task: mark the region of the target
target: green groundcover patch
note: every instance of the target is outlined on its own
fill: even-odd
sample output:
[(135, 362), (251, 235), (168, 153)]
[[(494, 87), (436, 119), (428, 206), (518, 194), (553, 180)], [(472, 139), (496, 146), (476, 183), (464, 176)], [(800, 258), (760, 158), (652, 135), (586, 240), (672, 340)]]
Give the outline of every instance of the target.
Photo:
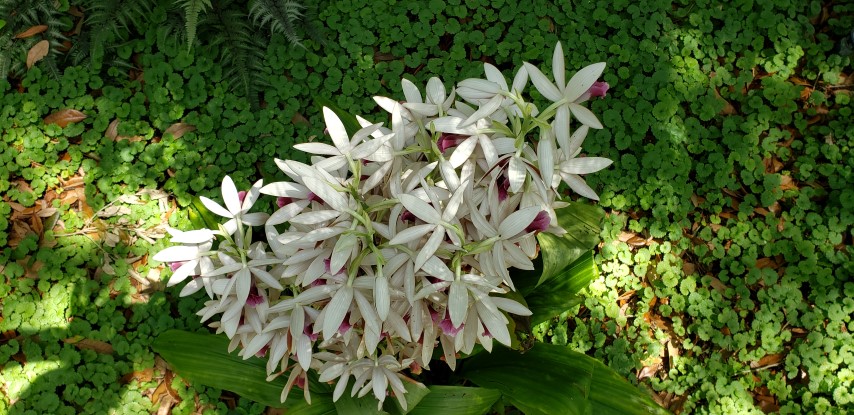
[[(290, 147), (295, 143), (325, 139), (315, 96), (371, 120), (375, 95), (401, 97), (401, 77), (422, 85), (433, 75), (449, 83), (481, 75), (484, 60), (508, 71), (524, 61), (549, 62), (554, 43), (563, 42), (570, 73), (592, 62), (607, 61), (608, 97), (590, 103), (607, 129), (590, 132), (584, 151), (613, 159), (614, 166), (588, 178), (607, 213), (596, 260), (601, 273), (572, 310), (534, 327), (537, 340), (594, 356), (675, 413), (718, 414), (844, 414), (854, 411), (854, 154), (853, 58), (840, 53), (839, 42), (854, 26), (854, 4), (828, 1), (639, 2), (434, 0), (422, 1), (319, 2), (307, 18), (316, 29), (297, 46), (278, 33), (252, 48), (252, 60), (224, 62), (220, 52), (242, 40), (201, 30), (194, 48), (168, 30), (171, 2), (148, 2), (152, 10), (137, 18), (112, 17), (122, 36), (106, 42), (103, 61), (73, 60), (74, 44), (99, 40), (87, 35), (87, 4), (65, 4), (64, 12), (48, 13), (21, 37), (10, 17), (0, 21), (0, 65), (20, 65), (0, 86), (0, 412), (9, 414), (150, 413), (263, 414), (268, 408), (230, 393), (193, 384), (175, 375), (150, 347), (158, 335), (172, 329), (206, 332), (195, 315), (204, 297), (177, 298), (180, 287), (164, 287), (170, 270), (147, 259), (166, 246), (165, 225), (189, 229), (194, 195), (217, 197), (219, 183), (227, 173), (243, 188), (258, 179), (282, 180), (273, 158), (304, 158)], [(42, 39), (50, 44), (49, 54), (26, 71), (28, 55)], [(253, 78), (237, 86), (234, 75), (249, 68)]]

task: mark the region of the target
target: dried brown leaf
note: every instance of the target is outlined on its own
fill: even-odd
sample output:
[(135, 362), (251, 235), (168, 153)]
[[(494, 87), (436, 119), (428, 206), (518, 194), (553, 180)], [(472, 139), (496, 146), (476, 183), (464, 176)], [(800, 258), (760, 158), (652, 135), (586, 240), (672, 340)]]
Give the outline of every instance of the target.
[(56, 124), (64, 129), (69, 124), (81, 121), (88, 117), (80, 111), (73, 109), (63, 109), (51, 114), (44, 118), (44, 124)]
[(84, 338), (80, 335), (62, 340), (66, 343), (71, 344), (80, 349), (92, 350), (98, 353), (105, 354), (113, 354), (114, 351), (113, 346), (108, 343), (102, 341)]
[(781, 182), (780, 186), (780, 190), (797, 190), (798, 188), (791, 177), (792, 176), (786, 175), (781, 175), (780, 178)]
[(178, 139), (187, 133), (194, 131), (196, 128), (195, 126), (190, 124), (180, 122), (172, 125), (165, 130), (163, 136), (170, 135), (175, 139)]
[(46, 40), (42, 40), (37, 43), (28, 51), (26, 64), (28, 69), (32, 68), (34, 64), (45, 57), (49, 53), (50, 47), (50, 43)]
[(52, 216), (57, 213), (57, 209), (52, 207), (48, 207), (37, 211), (37, 215), (40, 217), (45, 218)]
[(778, 364), (786, 357), (786, 353), (781, 352), (764, 356), (760, 360), (749, 363), (751, 368), (758, 368), (765, 367)]
[(120, 121), (118, 119), (114, 119), (109, 125), (106, 131), (105, 132), (105, 136), (110, 139), (114, 141), (116, 141), (118, 137), (118, 126)]
[(27, 38), (46, 31), (48, 29), (48, 25), (37, 25), (31, 27), (15, 36), (16, 39), (22, 39)]

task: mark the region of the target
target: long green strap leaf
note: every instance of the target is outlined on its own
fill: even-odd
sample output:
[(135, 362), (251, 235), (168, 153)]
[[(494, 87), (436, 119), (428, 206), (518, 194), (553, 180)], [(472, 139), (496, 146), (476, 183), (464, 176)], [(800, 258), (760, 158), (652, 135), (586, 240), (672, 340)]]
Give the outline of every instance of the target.
[(458, 374), (479, 386), (498, 390), (515, 406), (528, 415), (634, 415), (667, 414), (668, 412), (659, 406), (644, 392), (629, 383), (612, 370), (594, 358), (560, 346), (539, 343), (523, 354), (501, 347), (490, 353), (481, 353), (465, 361)]
[(485, 415), (502, 395), (498, 390), (474, 387), (452, 386), (434, 386), (429, 387), (430, 393), (423, 397), (416, 407), (410, 411), (407, 415)]
[(194, 383), (231, 391), (241, 396), (271, 407), (287, 408), (289, 415), (324, 415), (337, 413), (330, 393), (320, 390), (321, 385), (315, 384), (312, 390), (312, 405), (306, 404), (298, 387), (293, 390), (284, 404), (279, 399), (287, 379), (287, 373), (270, 382), (266, 381), (266, 364), (264, 360), (257, 358), (244, 359), (235, 353), (228, 353), (228, 339), (224, 336), (175, 330), (169, 330), (159, 336), (153, 345), (153, 349), (163, 357), (174, 369), (178, 374)]
[(530, 317), (530, 324), (534, 326), (562, 313), (580, 303), (582, 299), (576, 295), (579, 291), (587, 286), (598, 277), (598, 270), (595, 264), (592, 251), (588, 251), (546, 284), (538, 286), (531, 292), (524, 297), (528, 307), (533, 313)]

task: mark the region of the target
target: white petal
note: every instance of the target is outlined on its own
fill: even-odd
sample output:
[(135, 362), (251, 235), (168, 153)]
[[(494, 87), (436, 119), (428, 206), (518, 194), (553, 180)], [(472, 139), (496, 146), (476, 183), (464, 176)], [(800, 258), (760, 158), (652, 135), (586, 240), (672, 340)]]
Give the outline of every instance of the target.
[(266, 185), (260, 189), (260, 193), (273, 196), (282, 197), (299, 198), (301, 199), (306, 197), (309, 191), (303, 185), (291, 182), (275, 182)]
[(526, 227), (530, 225), (537, 215), (542, 209), (538, 206), (531, 206), (519, 210), (511, 214), (501, 222), (498, 229), (499, 233), (503, 239), (508, 239), (523, 231)]
[(490, 299), (486, 298), (476, 304), (479, 316), (484, 325), (489, 331), (493, 338), (503, 344), (509, 347), (511, 340), (506, 321), (501, 313), (494, 306), (490, 307), (484, 303)]
[(193, 260), (199, 258), (199, 249), (195, 246), (172, 246), (160, 251), (151, 259), (161, 262), (177, 262)]
[(508, 169), (508, 176), (511, 192), (518, 193), (525, 181), (526, 173), (524, 162), (518, 157), (514, 156), (510, 158)]
[(532, 315), (532, 312), (530, 310), (520, 303), (508, 298), (498, 297), (490, 297), (494, 304), (500, 309), (516, 315), (527, 316)]
[(441, 221), (441, 215), (436, 210), (436, 209), (417, 197), (407, 194), (401, 194), (397, 198), (406, 209), (418, 218), (428, 223), (437, 224)]
[(500, 85), (494, 82), (487, 80), (475, 78), (469, 78), (458, 83), (458, 91), (462, 88), (469, 88), (475, 91), (479, 91), (485, 94), (486, 98), (490, 98), (499, 93), (502, 89)]
[(557, 42), (553, 55), (553, 60), (552, 64), (553, 72), (554, 77), (557, 88), (563, 90), (565, 85), (565, 62), (564, 55), (562, 47), (561, 42)]
[(454, 274), (442, 260), (437, 257), (433, 256), (426, 261), (421, 268), (425, 272), (429, 275), (446, 281), (454, 281)]
[(343, 153), (349, 151), (350, 149), (349, 137), (343, 124), (335, 112), (326, 107), (323, 107), (323, 112), (324, 118), (328, 132), (333, 142), (340, 152)]
[(308, 153), (318, 155), (328, 155), (332, 156), (341, 154), (341, 151), (337, 148), (333, 146), (323, 143), (317, 142), (312, 142), (308, 143), (302, 143), (294, 145), (293, 148)]
[(311, 177), (305, 177), (303, 179), (306, 186), (316, 195), (321, 198), (324, 202), (337, 211), (342, 212), (348, 208), (347, 199), (344, 195), (336, 191), (328, 184), (324, 181)]
[(215, 235), (214, 231), (207, 229), (203, 229), (187, 231), (181, 231), (173, 228), (170, 232), (171, 236), (171, 243), (179, 243), (198, 244), (210, 241)]
[(436, 225), (430, 224), (425, 224), (421, 225), (414, 225), (399, 232), (389, 241), (389, 245), (401, 245), (406, 244), (414, 240), (418, 240), (432, 230), (436, 229)]
[(268, 213), (260, 212), (254, 212), (256, 213), (243, 214), (240, 218), (243, 223), (253, 226), (259, 226), (265, 224), (269, 217)]
[(603, 127), (601, 123), (596, 116), (590, 110), (583, 106), (574, 103), (570, 103), (569, 106), (573, 116), (577, 119), (583, 124), (596, 129), (602, 129)]
[(431, 77), (427, 83), (426, 90), (427, 100), (433, 104), (440, 105), (444, 102), (446, 93), (445, 88), (442, 82), (439, 78), (435, 77)]
[(401, 85), (407, 102), (414, 103), (423, 103), (420, 92), (416, 86), (412, 82), (405, 78), (401, 79)]
[(459, 281), (455, 281), (451, 283), (449, 290), (448, 305), (448, 309), (451, 321), (454, 327), (459, 327), (465, 320), (467, 314), (469, 303), (468, 291), (465, 284)]
[(352, 286), (342, 285), (336, 292), (324, 310), (325, 314), (323, 325), (323, 333), (324, 339), (329, 340), (336, 334), (352, 304), (354, 291)]
[(232, 276), (231, 278), (235, 280), (236, 289), (237, 295), (237, 301), (241, 304), (245, 304), (249, 294), (251, 287), (251, 283), (252, 281), (249, 269), (244, 267)]
[(201, 196), (200, 199), (205, 207), (210, 211), (215, 214), (224, 217), (228, 218), (232, 218), (234, 215), (226, 209), (217, 203), (207, 197)]
[(391, 134), (384, 136), (380, 138), (376, 138), (358, 145), (351, 151), (351, 155), (352, 159), (357, 160), (367, 159), (373, 154), (377, 152), (392, 136)]
[(613, 161), (609, 159), (601, 157), (583, 157), (579, 158), (574, 158), (566, 162), (562, 163), (560, 170), (566, 173), (575, 174), (587, 174), (596, 172), (605, 168), (613, 163)]
[(300, 333), (296, 338), (296, 342), (294, 347), (298, 362), (303, 371), (309, 370), (312, 356), (312, 345), (311, 341), (307, 335)]
[(509, 90), (504, 75), (494, 66), (488, 63), (484, 63), (484, 70), (487, 80), (495, 83), (499, 85), (502, 90)]
[(598, 63), (592, 64), (578, 71), (570, 80), (566, 86), (565, 92), (566, 94), (566, 99), (571, 102), (574, 101), (588, 91), (594, 83), (600, 77), (606, 66), (606, 62), (600, 62)]
[(385, 321), (388, 318), (390, 305), (390, 296), (388, 279), (384, 277), (375, 277), (374, 292), (374, 300), (376, 305), (378, 316), (381, 321)]
[(538, 158), (538, 163), (541, 175), (545, 185), (548, 187), (552, 187), (552, 180), (555, 166), (554, 161), (553, 143), (551, 139), (545, 139), (541, 138), (538, 144), (537, 154)]
[(197, 261), (189, 261), (182, 265), (177, 269), (174, 272), (168, 281), (167, 286), (171, 287), (181, 282), (189, 276), (194, 272), (198, 263)]
[(561, 172), (561, 176), (574, 192), (582, 196), (592, 200), (599, 200), (598, 196), (586, 183), (583, 178), (579, 176), (574, 174), (570, 174)]
[(429, 258), (433, 257), (433, 256), (440, 245), (443, 239), (445, 232), (440, 229), (433, 233), (419, 252), (414, 263), (415, 271), (419, 270)]
[(433, 104), (417, 103), (404, 103), (403, 106), (413, 112), (425, 117), (432, 117), (438, 114), (439, 110), (438, 106)]
[(543, 96), (553, 102), (559, 101), (564, 98), (559, 89), (535, 66), (529, 63), (525, 62), (524, 65), (534, 85)]
[(248, 211), (254, 204), (258, 199), (260, 195), (260, 189), (263, 185), (263, 179), (255, 182), (247, 192), (242, 203), (241, 208), (242, 211)]
[(500, 95), (496, 95), (486, 103), (478, 108), (478, 110), (459, 125), (460, 128), (464, 128), (470, 125), (483, 118), (487, 117), (492, 114), (498, 109), (500, 108), (504, 100), (504, 97)]
[(512, 91), (510, 92), (521, 93), (524, 89), (528, 80), (528, 73), (525, 67), (521, 66), (517, 72), (514, 78), (512, 86)]
[(268, 226), (281, 224), (290, 220), (299, 214), (304, 208), (310, 204), (310, 200), (300, 200), (284, 206), (276, 211), (275, 213), (268, 218), (266, 224)]
[(353, 250), (357, 245), (360, 239), (354, 234), (348, 233), (341, 236), (336, 243), (333, 249), (333, 252), (331, 256), (330, 267), (331, 272), (334, 274), (343, 269), (346, 264), (350, 259)]
[(590, 128), (586, 125), (582, 125), (582, 126), (575, 130), (571, 136), (569, 140), (569, 145), (566, 153), (568, 157), (574, 157), (576, 153), (581, 146)]
[(342, 214), (335, 210), (321, 210), (317, 211), (304, 212), (290, 219), (290, 223), (297, 224), (313, 225), (328, 221), (338, 217)]
[(241, 205), (236, 187), (233, 181), (229, 176), (225, 176), (222, 183), (222, 194), (225, 205), (229, 212), (233, 213), (237, 213), (240, 209)]
[(557, 108), (553, 125), (555, 136), (559, 147), (565, 154), (567, 158), (573, 155), (567, 151), (570, 146), (570, 112), (568, 106), (563, 105)]
[(462, 118), (453, 116), (438, 117), (430, 122), (434, 131), (456, 134), (470, 134), (474, 133), (473, 128), (461, 128), (460, 125), (463, 120)]

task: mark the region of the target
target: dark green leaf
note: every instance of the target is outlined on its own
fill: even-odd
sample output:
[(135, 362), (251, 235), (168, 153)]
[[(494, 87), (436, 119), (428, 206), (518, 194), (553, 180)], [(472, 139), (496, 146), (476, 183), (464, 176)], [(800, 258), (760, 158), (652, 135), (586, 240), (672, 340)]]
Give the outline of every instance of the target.
[(404, 387), (407, 392), (406, 394), (407, 410), (403, 410), (398, 401), (394, 398), (386, 399), (385, 408), (389, 413), (396, 415), (405, 415), (411, 412), (422, 400), (426, 396), (431, 393), (430, 389), (420, 383), (404, 382)]
[(430, 391), (408, 415), (432, 415), (436, 414), (447, 415), (479, 415), (486, 414), (501, 395), (498, 390), (474, 387), (450, 386), (434, 386), (429, 387)]
[(562, 273), (562, 271), (588, 251), (594, 248), (599, 242), (599, 237), (604, 211), (597, 206), (583, 204), (577, 202), (556, 211), (559, 225), (567, 231), (566, 235), (558, 236), (546, 233), (541, 233), (537, 236), (543, 261), (543, 271), (537, 283), (538, 286)]
[(287, 408), (288, 415), (324, 415), (337, 413), (330, 393), (323, 393), (322, 385), (312, 384), (312, 405), (307, 404), (299, 390), (295, 388), (284, 403), (280, 403), (280, 396), (287, 379), (287, 374), (282, 375), (269, 383), (266, 379), (265, 361), (254, 357), (246, 360), (234, 353), (228, 353), (228, 339), (224, 336), (189, 332), (178, 330), (169, 330), (159, 336), (153, 345), (153, 349), (169, 363), (179, 375), (195, 383), (207, 386), (231, 391), (241, 396), (271, 407)]
[(598, 270), (595, 264), (592, 251), (588, 252), (558, 274), (546, 284), (538, 286), (531, 292), (524, 297), (528, 307), (532, 312), (529, 323), (533, 326), (538, 324), (564, 312), (578, 304), (581, 300), (576, 294), (598, 277)]
[(615, 372), (594, 358), (561, 346), (539, 343), (523, 354), (501, 347), (496, 349), (490, 354), (482, 353), (466, 361), (459, 374), (482, 387), (498, 389), (515, 406), (528, 415), (547, 414), (611, 415), (652, 414), (668, 414), (666, 410), (658, 406), (646, 393), (624, 380)]

